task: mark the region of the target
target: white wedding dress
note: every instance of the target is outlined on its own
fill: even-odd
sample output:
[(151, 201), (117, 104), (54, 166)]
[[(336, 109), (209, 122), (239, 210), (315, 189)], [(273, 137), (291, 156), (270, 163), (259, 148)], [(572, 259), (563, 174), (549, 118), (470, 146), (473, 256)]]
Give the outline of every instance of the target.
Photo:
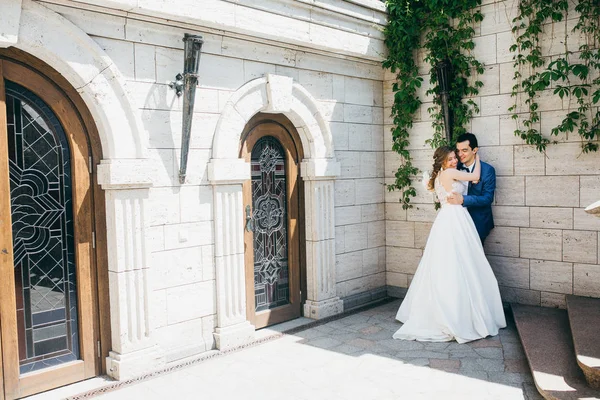
[[(398, 339), (441, 342), (453, 340), (462, 343), (498, 334), (499, 329), (505, 327), (506, 323), (496, 278), (486, 257), (473, 221), (466, 208), (461, 205), (447, 204), (448, 193), (440, 182), (438, 177), (435, 182), (435, 191), (442, 206), (432, 226), (420, 263), (396, 317), (403, 325), (392, 337)], [(453, 185), (453, 192), (465, 194), (467, 190), (467, 182), (455, 181)]]

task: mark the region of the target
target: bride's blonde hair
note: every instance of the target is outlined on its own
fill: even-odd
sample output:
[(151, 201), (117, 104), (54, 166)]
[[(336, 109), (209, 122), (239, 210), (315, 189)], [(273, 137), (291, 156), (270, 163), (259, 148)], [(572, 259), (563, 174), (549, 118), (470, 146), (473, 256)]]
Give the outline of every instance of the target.
[(428, 185), (428, 189), (433, 192), (436, 177), (438, 176), (446, 161), (450, 153), (454, 153), (457, 151), (453, 147), (447, 146), (441, 146), (435, 150), (433, 157), (434, 161), (433, 166), (433, 171), (432, 171)]

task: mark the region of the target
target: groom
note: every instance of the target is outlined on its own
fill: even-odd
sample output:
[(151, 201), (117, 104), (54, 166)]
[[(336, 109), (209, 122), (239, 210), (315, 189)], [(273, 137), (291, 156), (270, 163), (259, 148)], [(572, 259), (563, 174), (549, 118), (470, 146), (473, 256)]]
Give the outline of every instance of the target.
[[(482, 246), (494, 225), (491, 205), (493, 201), (496, 184), (496, 180), (495, 169), (490, 165), (481, 161), (481, 177), (478, 182), (469, 183), (468, 194), (464, 196), (459, 193), (451, 195), (447, 198), (450, 204), (462, 205), (467, 208), (473, 220), (481, 240)], [(475, 163), (475, 156), (478, 150), (478, 143), (474, 134), (470, 133), (466, 133), (458, 136), (456, 147), (461, 164), (457, 167), (472, 173)]]

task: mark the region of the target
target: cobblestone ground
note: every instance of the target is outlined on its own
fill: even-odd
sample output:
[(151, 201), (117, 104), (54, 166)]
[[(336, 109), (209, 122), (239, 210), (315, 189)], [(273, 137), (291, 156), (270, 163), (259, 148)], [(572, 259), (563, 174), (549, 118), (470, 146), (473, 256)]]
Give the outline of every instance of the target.
[(534, 386), (515, 327), (512, 323), (497, 336), (465, 344), (451, 343), (427, 343), (395, 340), (390, 337), (401, 325), (393, 319), (401, 301), (398, 300), (256, 346), (222, 356), (170, 373), (98, 396), (99, 399), (234, 399), (325, 399), (329, 400), (372, 399), (541, 399)]

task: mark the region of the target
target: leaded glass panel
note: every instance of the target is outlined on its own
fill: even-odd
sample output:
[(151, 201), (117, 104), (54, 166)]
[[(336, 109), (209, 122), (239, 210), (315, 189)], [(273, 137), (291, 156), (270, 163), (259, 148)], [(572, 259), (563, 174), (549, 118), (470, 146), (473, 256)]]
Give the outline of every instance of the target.
[(288, 304), (289, 300), (287, 213), (286, 180), (286, 169), (285, 154), (282, 146), (275, 138), (267, 136), (258, 140), (252, 149), (251, 163), (252, 194), (254, 233), (253, 238), (254, 256), (255, 310), (257, 312)]
[(79, 353), (74, 246), (74, 237), (70, 153), (64, 130), (50, 108), (32, 92), (14, 83), (6, 81), (6, 102), (8, 122), (9, 169), (10, 177), (12, 225), (20, 373), (24, 373), (78, 359)]

